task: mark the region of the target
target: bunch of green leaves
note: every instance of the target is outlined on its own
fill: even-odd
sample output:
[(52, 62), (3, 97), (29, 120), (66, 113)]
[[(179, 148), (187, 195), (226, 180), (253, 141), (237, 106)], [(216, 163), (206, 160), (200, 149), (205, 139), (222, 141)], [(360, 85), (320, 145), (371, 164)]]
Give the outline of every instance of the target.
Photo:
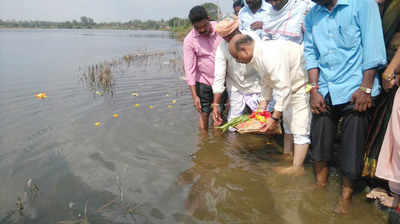
[(249, 115), (244, 115), (234, 118), (230, 121), (221, 126), (216, 127), (220, 129), (224, 132), (226, 132), (229, 128), (230, 127), (234, 127), (241, 123), (245, 122), (246, 121), (250, 120)]

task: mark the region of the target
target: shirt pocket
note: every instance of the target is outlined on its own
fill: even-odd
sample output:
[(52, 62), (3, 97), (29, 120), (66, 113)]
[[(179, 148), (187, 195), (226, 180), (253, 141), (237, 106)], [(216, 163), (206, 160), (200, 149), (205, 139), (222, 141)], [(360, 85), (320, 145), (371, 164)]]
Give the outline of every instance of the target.
[(359, 30), (357, 27), (350, 25), (348, 26), (339, 26), (338, 29), (338, 36), (337, 43), (339, 48), (346, 49), (351, 49), (359, 45), (360, 40), (359, 35)]

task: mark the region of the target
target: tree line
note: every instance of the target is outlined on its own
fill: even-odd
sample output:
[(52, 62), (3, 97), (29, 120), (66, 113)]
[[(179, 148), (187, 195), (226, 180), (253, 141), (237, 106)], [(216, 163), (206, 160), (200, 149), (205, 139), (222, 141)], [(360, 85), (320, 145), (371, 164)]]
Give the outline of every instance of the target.
[[(82, 16), (79, 20), (75, 20), (62, 22), (40, 21), (27, 21), (5, 20), (0, 20), (0, 28), (33, 28), (56, 29), (116, 29), (139, 30), (170, 30), (174, 32), (180, 32), (188, 29), (191, 25), (190, 21), (186, 18), (174, 17), (168, 20), (144, 20), (146, 21), (138, 20), (132, 20), (125, 22), (95, 22), (94, 19), (86, 16)], [(209, 13), (212, 20), (217, 20), (218, 16), (220, 13), (218, 6), (213, 3), (205, 3), (203, 5)]]

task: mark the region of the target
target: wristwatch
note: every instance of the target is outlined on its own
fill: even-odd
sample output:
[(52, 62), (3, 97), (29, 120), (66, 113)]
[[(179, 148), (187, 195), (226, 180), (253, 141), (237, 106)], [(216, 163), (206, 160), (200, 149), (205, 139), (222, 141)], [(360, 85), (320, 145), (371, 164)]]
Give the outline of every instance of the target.
[(365, 93), (367, 94), (371, 94), (372, 90), (371, 88), (362, 87), (362, 85), (359, 89)]

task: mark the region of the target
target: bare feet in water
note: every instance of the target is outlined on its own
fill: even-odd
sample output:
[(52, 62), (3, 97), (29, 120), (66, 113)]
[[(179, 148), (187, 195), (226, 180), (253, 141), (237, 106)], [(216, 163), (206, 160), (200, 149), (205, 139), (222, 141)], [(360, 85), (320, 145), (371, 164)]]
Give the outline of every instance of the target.
[(289, 175), (294, 176), (301, 176), (305, 174), (305, 171), (303, 166), (297, 167), (293, 166), (287, 167), (278, 166), (280, 167), (276, 167), (272, 169), (279, 174)]
[(286, 154), (286, 153), (284, 154), (275, 154), (271, 155), (271, 158), (278, 160), (283, 161), (291, 162), (293, 160), (293, 156), (290, 154)]
[(349, 213), (349, 212), (351, 205), (351, 199), (341, 199), (338, 204), (338, 205), (335, 210), (335, 213), (344, 215)]

